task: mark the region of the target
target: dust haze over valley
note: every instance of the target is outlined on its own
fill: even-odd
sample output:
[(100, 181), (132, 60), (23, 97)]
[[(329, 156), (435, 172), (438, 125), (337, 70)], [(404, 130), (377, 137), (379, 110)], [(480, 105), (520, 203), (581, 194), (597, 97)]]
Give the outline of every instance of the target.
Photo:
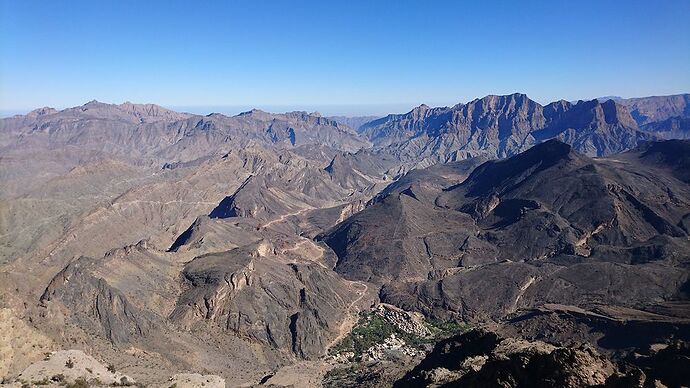
[[(22, 111), (0, 117), (0, 386), (14, 387), (444, 387), (690, 387), (690, 93), (684, 48), (690, 49), (690, 31), (680, 16), (689, 5), (673, 1), (654, 7), (605, 1), (587, 6), (494, 4), (354, 4), (346, 9), (337, 4), (169, 3), (29, 4), (0, 1), (0, 111)], [(200, 113), (202, 106), (250, 106), (246, 110)], [(266, 107), (325, 106), (327, 111), (272, 109)], [(401, 101), (451, 101), (419, 104), (400, 113)], [(495, 29), (484, 25), (488, 14), (495, 18)], [(617, 47), (605, 46), (615, 36)]]

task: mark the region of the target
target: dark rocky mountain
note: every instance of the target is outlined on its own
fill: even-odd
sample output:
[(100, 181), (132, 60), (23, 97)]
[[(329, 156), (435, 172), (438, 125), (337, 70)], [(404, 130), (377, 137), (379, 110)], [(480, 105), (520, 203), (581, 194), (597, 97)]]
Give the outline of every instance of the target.
[[(431, 108), (424, 104), (405, 114), (393, 114), (367, 123), (360, 128), (360, 132), (369, 139), (377, 146), (385, 146), (410, 139), (419, 136), (424, 133), (435, 125), (440, 125), (439, 121), (443, 121), (447, 119), (442, 113), (449, 112), (448, 108)], [(430, 118), (433, 118), (434, 123), (426, 121)]]
[(611, 100), (602, 103), (596, 100), (574, 104), (564, 101), (555, 102), (543, 107), (523, 94), (514, 94), (507, 96), (489, 96), (449, 108), (430, 108), (423, 104), (404, 115), (392, 115), (364, 124), (361, 132), (376, 146), (384, 149), (402, 160), (417, 160), (429, 158), (444, 162), (480, 155), (485, 155), (492, 158), (511, 156), (547, 139), (556, 138), (574, 146), (577, 151), (593, 156), (605, 156), (635, 147), (640, 142), (654, 137), (639, 130), (637, 125), (624, 107)]
[(185, 287), (170, 317), (172, 321), (186, 326), (211, 321), (232, 332), (260, 341), (279, 350), (288, 350), (303, 358), (309, 358), (321, 355), (332, 339), (339, 333), (340, 324), (348, 313), (347, 309), (358, 296), (348, 283), (326, 267), (315, 263), (285, 263), (273, 252), (270, 246), (259, 244), (256, 249), (238, 248), (232, 251), (205, 255), (196, 258), (185, 266), (183, 272)]
[(643, 163), (652, 165), (670, 172), (675, 177), (686, 183), (690, 183), (690, 142), (679, 140), (668, 140), (670, 141), (646, 143), (634, 150), (622, 155), (623, 158), (628, 159), (638, 160)]
[(681, 365), (688, 354), (688, 342), (677, 344), (659, 351), (654, 351), (622, 365), (597, 352), (594, 348), (586, 345), (561, 347), (538, 341), (532, 342), (502, 337), (491, 332), (476, 330), (439, 342), (423, 361), (404, 377), (395, 383), (394, 387), (413, 387), (422, 386), (445, 387), (496, 387), (500, 386), (523, 387), (638, 387), (662, 384), (666, 386), (679, 386), (690, 377)]
[(636, 151), (606, 159), (592, 159), (576, 152), (567, 144), (552, 140), (505, 160), (487, 162), (478, 167), (463, 181), (440, 188), (436, 173), (423, 174), (376, 201), (364, 210), (341, 223), (322, 237), (339, 258), (335, 270), (350, 279), (370, 281), (383, 286), (380, 295), (383, 301), (439, 318), (459, 317), (466, 321), (499, 320), (521, 308), (528, 308), (547, 303), (557, 303), (587, 308), (597, 304), (641, 308), (663, 301), (683, 299), (688, 276), (687, 268), (689, 255), (687, 219), (690, 215), (690, 189), (679, 173), (686, 161), (683, 151), (687, 143), (655, 143)]
[[(338, 257), (337, 272), (352, 274), (352, 279), (378, 282), (384, 280), (415, 278), (426, 279), (431, 266), (443, 267), (448, 260), (447, 254), (458, 249), (473, 230), (464, 228), (472, 223), (469, 218), (448, 218), (446, 212), (434, 206), (435, 196), (444, 188), (464, 179), (481, 160), (469, 159), (462, 162), (435, 166), (422, 170), (414, 170), (383, 190), (365, 210), (350, 217), (322, 238), (332, 248)], [(454, 267), (456, 263), (453, 259), (444, 266)]]

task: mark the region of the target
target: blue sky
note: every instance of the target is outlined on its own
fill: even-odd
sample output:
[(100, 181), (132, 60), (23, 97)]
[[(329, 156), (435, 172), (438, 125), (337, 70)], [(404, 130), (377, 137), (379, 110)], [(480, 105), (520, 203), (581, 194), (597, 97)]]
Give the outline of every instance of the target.
[(64, 1), (0, 0), (0, 110), (17, 111), (43, 106), (63, 107), (80, 105), (92, 99), (107, 102), (148, 102), (203, 111), (207, 107), (232, 107), (319, 108), (329, 114), (383, 113), (393, 110), (402, 111), (417, 104), (449, 105), (490, 94), (523, 92), (539, 102), (610, 95), (633, 96), (673, 94), (690, 91), (690, 0), (638, 1), (314, 1)]

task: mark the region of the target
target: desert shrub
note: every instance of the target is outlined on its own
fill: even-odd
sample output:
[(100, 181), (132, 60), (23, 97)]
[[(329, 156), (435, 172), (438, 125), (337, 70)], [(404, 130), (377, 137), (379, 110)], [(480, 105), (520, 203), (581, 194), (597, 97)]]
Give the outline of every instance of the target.
[(65, 375), (63, 374), (57, 374), (51, 377), (51, 381), (61, 383), (66, 381)]

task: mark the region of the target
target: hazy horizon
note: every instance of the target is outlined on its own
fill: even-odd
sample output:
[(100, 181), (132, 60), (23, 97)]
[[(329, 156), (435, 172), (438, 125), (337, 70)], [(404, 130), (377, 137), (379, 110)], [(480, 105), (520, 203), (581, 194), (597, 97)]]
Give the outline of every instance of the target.
[[(422, 104), (434, 107), (453, 106), (459, 103), (466, 103), (472, 100), (443, 103), (420, 102), (416, 103), (365, 104), (322, 105), (316, 104), (304, 104), (300, 105), (278, 104), (236, 105), (162, 105), (155, 102), (122, 101), (114, 102), (97, 100), (101, 102), (111, 104), (120, 104), (126, 102), (138, 104), (155, 104), (174, 111), (202, 115), (207, 115), (213, 113), (218, 113), (230, 116), (257, 109), (272, 113), (281, 113), (295, 111), (317, 112), (324, 116), (343, 116), (347, 117), (370, 116), (377, 116), (382, 117), (389, 114), (396, 114), (405, 113)], [(39, 108), (47, 107), (59, 110), (80, 106), (95, 99), (91, 99), (81, 104), (70, 106), (38, 106), (21, 109), (0, 109), (0, 117), (10, 117), (14, 115), (22, 115)], [(655, 96), (663, 96), (659, 94), (654, 94), (647, 96), (623, 96), (611, 94), (610, 95), (568, 99), (562, 99), (573, 102), (580, 100), (591, 100), (599, 98), (621, 98), (625, 99)], [(544, 105), (561, 99), (550, 101), (535, 101)], [(481, 98), (485, 96), (477, 96), (474, 98)], [(684, 94), (689, 92), (680, 92)]]
[[(146, 102), (128, 101), (137, 104), (155, 104), (174, 111), (203, 115), (214, 113), (219, 113), (227, 115), (234, 115), (254, 109), (257, 109), (273, 113), (281, 113), (293, 111), (298, 111), (317, 112), (325, 116), (372, 116), (385, 115), (393, 113), (404, 113), (421, 104), (408, 103), (390, 104), (368, 104), (358, 105), (354, 104), (338, 105), (328, 105), (306, 104), (300, 105), (278, 104), (236, 105), (162, 105), (155, 102)], [(32, 108), (0, 110), (0, 117), (6, 117), (18, 114), (25, 114), (35, 109), (43, 108), (43, 106), (32, 107)], [(73, 107), (74, 106), (62, 106), (58, 107), (48, 106), (50, 108), (54, 108), (60, 110)], [(103, 101), (97, 100), (100, 102), (112, 104), (120, 104), (126, 101), (116, 102)], [(79, 106), (84, 104), (74, 105)]]
[(247, 107), (280, 106), (308, 110), (312, 107), (338, 107), (325, 114), (382, 114), (417, 105), (452, 105), (490, 94), (527, 93), (534, 101), (573, 100), (607, 95), (638, 96), (679, 94), (690, 91), (690, 24), (684, 21), (690, 10), (690, 2), (677, 0), (660, 3), (597, 1), (554, 3), (438, 2), (433, 4), (405, 2), (395, 4), (363, 2), (332, 4), (313, 2), (258, 4), (229, 2), (196, 4), (176, 2), (85, 2), (56, 3), (0, 1), (0, 111), (21, 112), (44, 106), (63, 107), (78, 106), (89, 100), (148, 102), (171, 107)]

